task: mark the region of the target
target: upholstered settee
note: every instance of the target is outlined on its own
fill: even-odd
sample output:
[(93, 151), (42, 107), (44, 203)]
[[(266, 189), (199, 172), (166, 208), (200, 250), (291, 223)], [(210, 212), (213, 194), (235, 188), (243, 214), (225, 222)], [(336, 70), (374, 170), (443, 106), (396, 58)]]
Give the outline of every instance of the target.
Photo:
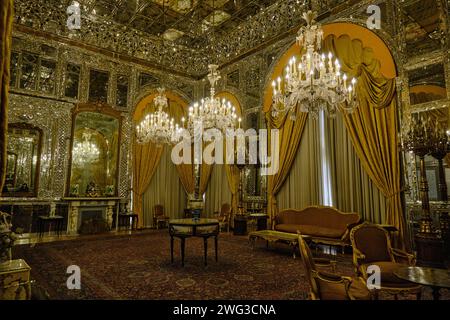
[(340, 246), (343, 248), (351, 243), (349, 237), (351, 228), (360, 223), (360, 216), (356, 213), (344, 213), (332, 207), (322, 206), (310, 206), (301, 210), (287, 209), (280, 211), (274, 220), (273, 229), (277, 231), (292, 233), (300, 232), (301, 234), (310, 236), (313, 242)]

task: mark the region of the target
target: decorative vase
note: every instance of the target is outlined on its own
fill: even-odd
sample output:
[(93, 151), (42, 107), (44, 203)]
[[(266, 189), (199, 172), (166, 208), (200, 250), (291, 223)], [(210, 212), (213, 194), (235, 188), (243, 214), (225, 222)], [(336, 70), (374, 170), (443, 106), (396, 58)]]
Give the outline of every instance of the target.
[(107, 185), (105, 188), (105, 195), (108, 196), (113, 196), (114, 194), (114, 185)]
[(71, 196), (78, 197), (79, 195), (79, 184), (75, 184), (71, 186), (70, 191)]

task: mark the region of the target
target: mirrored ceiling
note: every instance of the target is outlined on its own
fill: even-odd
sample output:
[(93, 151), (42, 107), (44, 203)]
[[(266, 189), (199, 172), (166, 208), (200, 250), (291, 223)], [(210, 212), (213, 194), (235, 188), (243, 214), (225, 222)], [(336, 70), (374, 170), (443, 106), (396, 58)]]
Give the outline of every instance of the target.
[(442, 22), (443, 8), (440, 0), (402, 0), (399, 1), (406, 24), (406, 36), (405, 34), (408, 55), (410, 56), (440, 49), (442, 45), (441, 41), (443, 29)]
[(276, 2), (272, 0), (79, 0), (81, 6), (90, 12), (110, 19), (116, 22), (146, 33), (153, 36), (162, 36), (166, 39), (184, 45), (195, 48), (204, 44), (213, 28), (217, 32), (224, 33), (234, 28), (251, 16)]

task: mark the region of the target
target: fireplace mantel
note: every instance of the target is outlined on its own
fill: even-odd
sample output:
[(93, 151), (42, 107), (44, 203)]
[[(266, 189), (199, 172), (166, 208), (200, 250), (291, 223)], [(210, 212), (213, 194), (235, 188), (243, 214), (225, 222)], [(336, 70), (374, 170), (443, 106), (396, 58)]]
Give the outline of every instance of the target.
[(61, 198), (61, 200), (66, 201), (88, 202), (107, 201), (114, 201), (121, 200), (124, 198), (118, 197), (63, 197), (65, 198)]
[(113, 216), (114, 207), (117, 214), (119, 211), (120, 202), (125, 199), (118, 197), (65, 197), (60, 200), (70, 203), (69, 204), (69, 212), (68, 217), (67, 232), (70, 234), (74, 234), (78, 233), (78, 229), (81, 221), (81, 215), (83, 211), (91, 210), (100, 209), (104, 210), (104, 217), (107, 222), (110, 229), (112, 228)]

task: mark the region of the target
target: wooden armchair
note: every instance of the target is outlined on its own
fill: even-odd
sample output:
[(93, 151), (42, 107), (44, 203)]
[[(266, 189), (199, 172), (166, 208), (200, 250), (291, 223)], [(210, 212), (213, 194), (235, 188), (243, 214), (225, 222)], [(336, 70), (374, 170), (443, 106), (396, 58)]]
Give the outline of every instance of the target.
[(155, 228), (159, 229), (161, 222), (165, 228), (168, 225), (169, 217), (165, 215), (164, 210), (164, 206), (159, 204), (154, 206), (153, 225), (157, 227)]
[(414, 255), (405, 252), (391, 247), (391, 244), (388, 232), (380, 226), (366, 222), (353, 228), (350, 234), (350, 238), (353, 249), (353, 263), (355, 267), (356, 274), (366, 282), (368, 277), (367, 268), (371, 265), (375, 265), (379, 267), (381, 272), (380, 290), (374, 289), (374, 296), (378, 297), (379, 290), (394, 294), (394, 298), (397, 299), (397, 294), (402, 293), (415, 293), (420, 300), (421, 295), (421, 286), (399, 278), (394, 274), (395, 270), (402, 266), (407, 265), (412, 266), (416, 263)]
[(310, 297), (313, 300), (367, 300), (371, 299), (370, 293), (366, 286), (358, 279), (354, 279), (350, 277), (342, 276), (336, 274), (323, 271), (319, 271), (316, 267), (316, 262), (312, 255), (309, 247), (301, 234), (298, 231), (299, 247), (304, 265), (306, 270), (306, 277), (307, 277), (311, 288)]
[(230, 228), (231, 212), (231, 208), (230, 204), (226, 203), (223, 203), (221, 207), (220, 214), (219, 212), (215, 212), (215, 219), (216, 217), (219, 221), (220, 230), (224, 229), (225, 227), (228, 233)]

